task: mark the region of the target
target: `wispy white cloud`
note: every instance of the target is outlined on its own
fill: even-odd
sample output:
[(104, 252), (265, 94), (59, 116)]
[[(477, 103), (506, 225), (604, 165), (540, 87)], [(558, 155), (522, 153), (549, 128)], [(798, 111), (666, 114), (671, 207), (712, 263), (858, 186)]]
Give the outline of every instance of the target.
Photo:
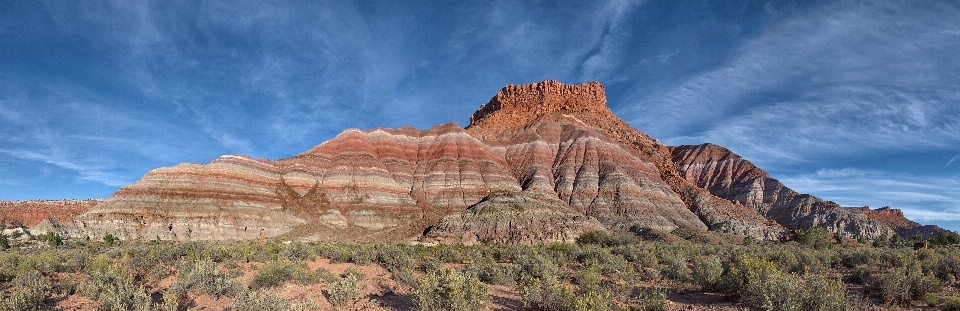
[(960, 159), (960, 154), (957, 155), (953, 157), (949, 160), (947, 162), (944, 166), (945, 167), (949, 166), (953, 163), (959, 159)]
[(949, 5), (904, 8), (885, 1), (868, 2), (838, 2), (792, 13), (771, 24), (758, 37), (744, 41), (729, 61), (653, 93), (634, 93), (625, 100), (637, 104), (625, 114), (626, 119), (664, 141), (673, 144), (709, 142), (720, 143), (764, 164), (802, 160), (825, 155), (837, 156), (914, 148), (956, 149), (960, 144), (960, 108), (954, 104), (960, 100), (960, 77), (955, 75), (960, 68), (960, 60), (953, 51), (960, 49), (960, 42), (939, 30), (958, 29), (960, 20), (946, 17), (960, 15), (960, 8)]
[(17, 150), (8, 150), (0, 149), (0, 153), (10, 156), (25, 160), (39, 161), (59, 167), (79, 174), (80, 179), (104, 184), (105, 185), (118, 187), (128, 184), (133, 181), (128, 177), (118, 173), (109, 171), (109, 168), (99, 163), (81, 163), (69, 158), (64, 157), (54, 154), (43, 154), (29, 151)]

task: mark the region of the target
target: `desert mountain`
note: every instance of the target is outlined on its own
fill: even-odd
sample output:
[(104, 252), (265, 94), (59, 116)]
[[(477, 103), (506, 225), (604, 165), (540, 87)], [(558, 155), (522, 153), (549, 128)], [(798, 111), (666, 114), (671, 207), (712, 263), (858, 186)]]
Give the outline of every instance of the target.
[(224, 240), (282, 236), (293, 238), (374, 241), (396, 241), (414, 239), (431, 242), (461, 243), (493, 242), (527, 244), (576, 239), (583, 232), (597, 230), (632, 231), (654, 230), (710, 230), (763, 239), (777, 239), (789, 230), (820, 226), (847, 234), (873, 237), (894, 232), (890, 223), (878, 220), (861, 210), (843, 208), (836, 204), (791, 190), (748, 161), (717, 145), (669, 147), (628, 125), (607, 109), (604, 88), (597, 82), (569, 85), (551, 80), (538, 83), (507, 86), (474, 113), (467, 129), (451, 122), (427, 129), (403, 128), (350, 129), (297, 156), (278, 160), (256, 159), (241, 155), (226, 155), (206, 164), (184, 164), (150, 171), (140, 180), (124, 187), (98, 205), (69, 220), (50, 219), (34, 227), (38, 230), (54, 230), (70, 236), (99, 236), (108, 233), (127, 239)]

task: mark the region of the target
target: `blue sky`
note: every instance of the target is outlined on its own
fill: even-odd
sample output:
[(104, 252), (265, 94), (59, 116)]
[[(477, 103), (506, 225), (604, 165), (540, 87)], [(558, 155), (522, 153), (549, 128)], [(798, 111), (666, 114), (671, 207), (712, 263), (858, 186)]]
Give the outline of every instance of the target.
[(103, 198), (154, 168), (185, 162), (208, 162), (223, 153), (275, 159), (296, 155), (348, 128), (412, 126), (422, 128), (451, 121), (467, 126), (470, 114), (505, 85), (554, 79), (571, 84), (597, 80), (606, 86), (610, 108), (630, 125), (670, 145), (715, 142), (743, 155), (794, 189), (847, 205), (894, 206), (915, 220), (960, 229), (960, 22), (960, 1), (579, 1), (575, 2), (341, 1), (267, 3), (263, 1), (1, 1), (0, 17), (0, 199)]

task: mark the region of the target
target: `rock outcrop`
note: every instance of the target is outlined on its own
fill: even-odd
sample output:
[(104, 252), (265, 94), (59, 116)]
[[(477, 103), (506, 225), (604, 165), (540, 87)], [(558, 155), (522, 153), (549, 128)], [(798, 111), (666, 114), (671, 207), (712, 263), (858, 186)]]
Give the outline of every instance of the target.
[(0, 224), (4, 227), (14, 226), (18, 224), (29, 227), (37, 224), (43, 220), (52, 217), (59, 220), (67, 220), (76, 216), (88, 210), (103, 201), (102, 199), (92, 199), (88, 200), (31, 200), (9, 201), (0, 201)]
[(789, 230), (819, 226), (853, 235), (873, 236), (892, 232), (890, 226), (862, 212), (846, 210), (833, 203), (794, 192), (745, 160), (720, 147), (711, 145), (669, 147), (628, 125), (607, 109), (604, 87), (596, 82), (570, 86), (553, 80), (505, 87), (474, 113), (466, 130), (453, 122), (422, 130), (410, 127), (347, 130), (299, 155), (279, 160), (255, 159), (241, 155), (223, 156), (207, 164), (185, 164), (153, 170), (89, 210), (71, 219), (49, 219), (35, 226), (35, 230), (54, 230), (68, 236), (102, 236), (105, 232), (127, 239), (225, 240), (283, 236), (287, 238), (392, 242), (418, 238), (425, 242), (530, 244), (573, 240), (583, 232), (595, 230), (631, 231), (688, 229), (717, 231), (768, 240), (779, 238)]
[(943, 230), (943, 229), (935, 225), (922, 225), (906, 218), (903, 214), (901, 210), (892, 208), (887, 206), (871, 210), (869, 206), (861, 207), (847, 207), (848, 210), (862, 213), (868, 218), (873, 219), (891, 228), (899, 235), (906, 237), (911, 235), (918, 234), (925, 238), (930, 237)]
[(506, 86), (472, 116), (468, 132), (503, 153), (527, 192), (535, 192), (558, 197), (573, 209), (597, 218), (606, 225), (620, 230), (635, 226), (670, 231), (677, 228), (706, 229), (751, 236), (761, 239), (775, 239), (784, 233), (784, 228), (765, 219), (755, 211), (731, 201), (723, 199), (695, 186), (678, 175), (668, 147), (633, 128), (614, 115), (606, 106), (605, 89), (597, 82), (569, 86), (552, 80), (538, 83)]
[(514, 244), (525, 245), (546, 243), (559, 241), (572, 242), (584, 232), (608, 230), (599, 222), (593, 218), (555, 204), (544, 203), (519, 193), (502, 191), (492, 193), (479, 202), (471, 206), (467, 210), (445, 216), (434, 225), (427, 229), (422, 240), (426, 242), (457, 243), (468, 245), (483, 243)]
[(690, 182), (719, 197), (737, 202), (756, 211), (768, 219), (773, 220), (789, 229), (806, 229), (814, 226), (824, 227), (833, 232), (839, 232), (851, 236), (877, 237), (884, 234), (893, 234), (893, 230), (883, 223), (859, 213), (852, 212), (831, 201), (826, 201), (811, 195), (798, 193), (783, 184), (747, 160), (727, 149), (713, 144), (702, 144), (672, 147), (672, 154), (678, 173)]

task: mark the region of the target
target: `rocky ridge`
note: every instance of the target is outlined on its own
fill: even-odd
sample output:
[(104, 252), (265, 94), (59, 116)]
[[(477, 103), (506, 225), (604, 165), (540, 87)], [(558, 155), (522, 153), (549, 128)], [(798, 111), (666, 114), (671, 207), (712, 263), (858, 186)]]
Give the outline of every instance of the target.
[(51, 217), (61, 220), (67, 220), (76, 216), (84, 212), (103, 201), (102, 199), (91, 199), (87, 200), (29, 200), (7, 201), (0, 201), (0, 220), (4, 227), (13, 226), (17, 224), (30, 227), (35, 225), (47, 218)]
[(832, 232), (840, 232), (850, 236), (861, 236), (874, 237), (893, 234), (893, 230), (887, 225), (863, 214), (850, 211), (831, 201), (826, 201), (811, 195), (798, 193), (783, 184), (747, 160), (727, 149), (713, 144), (703, 144), (671, 147), (673, 159), (677, 164), (677, 170), (685, 179), (719, 197), (739, 203), (756, 211), (768, 219), (773, 220), (791, 230), (804, 229), (816, 226), (826, 228)]
[(906, 218), (903, 214), (901, 210), (892, 208), (887, 206), (871, 210), (869, 206), (862, 207), (845, 207), (849, 210), (862, 213), (868, 218), (873, 219), (882, 223), (894, 230), (897, 234), (905, 237), (911, 235), (918, 234), (926, 238), (932, 236), (943, 229), (935, 225), (922, 225)]
[(416, 239), (426, 242), (467, 243), (489, 242), (527, 244), (572, 240), (582, 232), (597, 230), (710, 230), (769, 240), (779, 238), (789, 230), (821, 226), (850, 235), (875, 236), (893, 232), (887, 224), (817, 198), (794, 192), (745, 160), (721, 147), (709, 145), (669, 147), (628, 125), (606, 108), (605, 90), (598, 82), (570, 85), (552, 81), (521, 85), (508, 85), (475, 112), (467, 129), (451, 122), (423, 130), (410, 127), (347, 130), (299, 155), (279, 160), (255, 159), (241, 155), (225, 155), (207, 164), (185, 164), (153, 170), (89, 210), (69, 220), (50, 219), (37, 225), (35, 229), (54, 230), (69, 236), (98, 236), (108, 232), (122, 238), (155, 238), (181, 240), (225, 240), (283, 236), (290, 238), (365, 241), (398, 241)]

